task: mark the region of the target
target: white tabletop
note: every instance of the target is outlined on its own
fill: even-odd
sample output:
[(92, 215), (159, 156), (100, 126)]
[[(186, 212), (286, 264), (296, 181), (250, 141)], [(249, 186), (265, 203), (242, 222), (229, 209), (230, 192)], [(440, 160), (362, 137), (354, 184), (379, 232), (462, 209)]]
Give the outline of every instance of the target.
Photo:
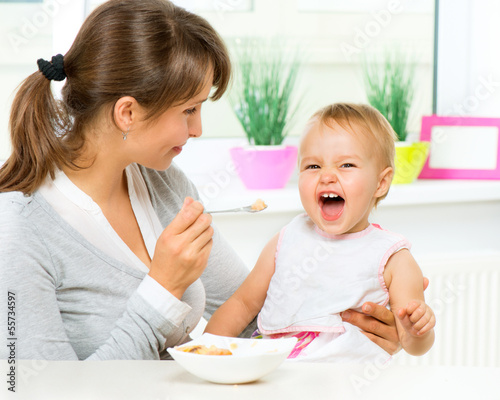
[(404, 367), (393, 365), (382, 367), (371, 365), (348, 366), (335, 364), (284, 363), (276, 370), (254, 383), (238, 385), (223, 385), (206, 382), (186, 372), (175, 361), (125, 361), (77, 362), (16, 361), (16, 395), (7, 391), (6, 372), (10, 366), (2, 359), (0, 367), (3, 379), (0, 389), (0, 399), (69, 400), (94, 400), (105, 399), (136, 400), (215, 399), (219, 400), (294, 399), (314, 400), (333, 399), (482, 399), (500, 399), (500, 368), (430, 367)]

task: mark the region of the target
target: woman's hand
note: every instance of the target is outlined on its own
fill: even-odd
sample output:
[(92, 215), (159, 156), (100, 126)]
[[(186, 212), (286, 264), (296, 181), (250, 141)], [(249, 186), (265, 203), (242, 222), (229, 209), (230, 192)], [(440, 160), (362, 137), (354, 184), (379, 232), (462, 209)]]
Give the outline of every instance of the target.
[(362, 333), (366, 335), (370, 340), (379, 346), (391, 355), (396, 353), (401, 349), (395, 321), (393, 313), (383, 306), (368, 302), (362, 305), (362, 313), (351, 310), (345, 311), (342, 315), (342, 319), (362, 329)]
[[(342, 319), (362, 329), (363, 333), (373, 342), (390, 354), (394, 354), (401, 350), (402, 346), (400, 344), (394, 316), (392, 312), (383, 306), (370, 302), (366, 302), (362, 307), (362, 313), (351, 310), (347, 310), (342, 315)], [(425, 290), (429, 284), (429, 280), (425, 276), (423, 285)]]
[(203, 213), (204, 209), (203, 205), (187, 196), (181, 209), (171, 223), (167, 226), (158, 239), (150, 268), (149, 275), (175, 296), (180, 299), (186, 290), (194, 281), (200, 277), (206, 267), (212, 246), (213, 229), (210, 225), (212, 221), (211, 215)]

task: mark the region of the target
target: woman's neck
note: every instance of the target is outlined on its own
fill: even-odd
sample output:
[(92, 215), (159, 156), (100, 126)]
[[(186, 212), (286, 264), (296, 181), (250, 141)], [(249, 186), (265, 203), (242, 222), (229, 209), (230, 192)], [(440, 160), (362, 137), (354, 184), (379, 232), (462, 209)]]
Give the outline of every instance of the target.
[[(125, 195), (128, 197), (126, 178), (124, 170), (128, 164), (120, 159), (116, 151), (106, 151), (111, 147), (105, 143), (99, 143), (95, 145), (88, 142), (82, 154), (74, 163), (82, 168), (75, 169), (67, 167), (63, 167), (63, 171), (73, 183), (89, 196), (102, 208), (107, 208)], [(99, 149), (94, 151), (91, 149)]]

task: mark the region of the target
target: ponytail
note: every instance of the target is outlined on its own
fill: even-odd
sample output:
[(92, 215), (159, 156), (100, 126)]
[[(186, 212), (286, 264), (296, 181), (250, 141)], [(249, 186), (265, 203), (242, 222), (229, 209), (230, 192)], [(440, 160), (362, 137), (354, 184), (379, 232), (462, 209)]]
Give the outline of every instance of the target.
[(50, 82), (41, 72), (37, 71), (28, 77), (21, 85), (13, 101), (9, 122), (12, 153), (0, 170), (0, 192), (20, 191), (26, 194), (31, 194), (41, 185), (48, 173), (53, 177), (55, 169), (68, 164), (67, 151), (59, 137), (66, 129), (69, 122), (66, 114), (52, 94)]

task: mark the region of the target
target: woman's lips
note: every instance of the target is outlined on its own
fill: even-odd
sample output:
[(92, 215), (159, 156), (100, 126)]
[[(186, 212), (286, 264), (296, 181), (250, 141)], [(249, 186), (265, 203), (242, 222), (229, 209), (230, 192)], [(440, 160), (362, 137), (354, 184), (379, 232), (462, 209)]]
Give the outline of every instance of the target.
[(180, 154), (182, 151), (182, 146), (176, 146), (171, 149), (178, 154)]

